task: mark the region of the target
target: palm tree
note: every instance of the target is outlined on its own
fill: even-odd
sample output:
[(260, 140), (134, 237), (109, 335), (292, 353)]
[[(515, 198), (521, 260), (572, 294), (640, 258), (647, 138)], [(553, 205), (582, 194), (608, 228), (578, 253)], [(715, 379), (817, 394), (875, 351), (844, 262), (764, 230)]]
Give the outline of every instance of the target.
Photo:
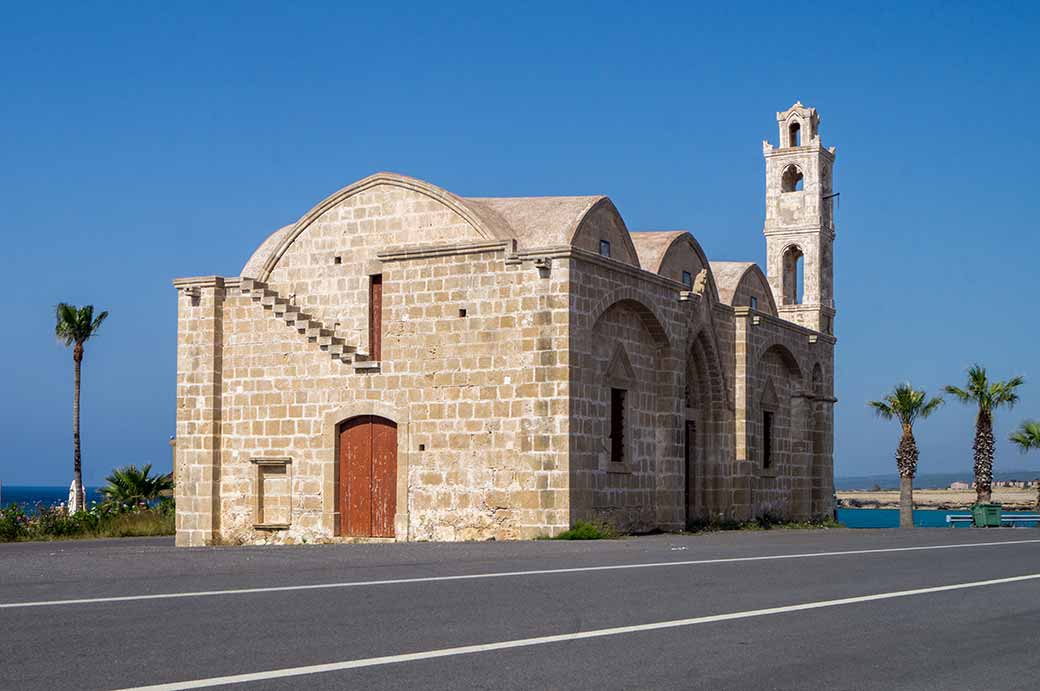
[(1019, 446), (1021, 451), (1024, 453), (1031, 449), (1040, 449), (1040, 422), (1032, 421), (1026, 421), (1020, 424), (1020, 428), (1009, 436), (1009, 440)]
[(917, 419), (928, 418), (944, 401), (939, 396), (928, 399), (925, 390), (915, 390), (909, 382), (898, 385), (881, 400), (868, 402), (878, 416), (887, 420), (898, 419), (902, 428), (902, 435), (895, 454), (900, 478), (900, 528), (913, 528), (913, 480), (916, 473), (918, 458), (918, 450), (913, 432), (913, 425)]
[(67, 347), (73, 345), (74, 379), (73, 427), (74, 477), (70, 494), (69, 512), (75, 512), (85, 508), (85, 494), (82, 481), (80, 427), (81, 364), (84, 352), (83, 344), (96, 333), (109, 314), (105, 310), (95, 317), (93, 305), (89, 305), (79, 308), (67, 303), (59, 303), (56, 308), (56, 337)]
[[(1024, 421), (1020, 426), (1018, 430), (1009, 436), (1009, 440), (1020, 447), (1021, 453), (1025, 453), (1031, 449), (1040, 449), (1040, 422), (1032, 421)], [(1040, 477), (1035, 481), (1037, 490), (1036, 510), (1040, 513)]]
[(107, 502), (134, 506), (140, 503), (159, 499), (164, 493), (173, 489), (173, 479), (171, 474), (151, 476), (151, 464), (146, 464), (140, 469), (133, 464), (120, 468), (114, 469), (106, 479), (107, 485), (100, 490), (105, 497)]
[(988, 503), (991, 499), (992, 473), (994, 453), (994, 440), (992, 426), (994, 412), (1002, 406), (1013, 407), (1019, 399), (1017, 390), (1024, 382), (1024, 377), (1017, 376), (1005, 381), (989, 382), (985, 368), (976, 364), (969, 368), (967, 385), (964, 389), (950, 385), (945, 387), (945, 391), (968, 404), (974, 403), (977, 407), (975, 438), (973, 443), (975, 480), (978, 503)]

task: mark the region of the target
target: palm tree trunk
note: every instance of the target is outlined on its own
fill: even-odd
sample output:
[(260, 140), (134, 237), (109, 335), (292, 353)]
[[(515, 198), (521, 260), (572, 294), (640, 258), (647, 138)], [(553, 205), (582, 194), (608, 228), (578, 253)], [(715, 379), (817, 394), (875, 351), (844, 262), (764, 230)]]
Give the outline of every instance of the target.
[(81, 456), (80, 423), (81, 362), (83, 355), (83, 348), (82, 344), (77, 343), (73, 351), (74, 365), (73, 433), (74, 455), (74, 476), (69, 513), (85, 509), (85, 493), (82, 481)]
[(973, 444), (975, 481), (977, 494), (977, 503), (989, 503), (991, 499), (992, 475), (994, 448), (994, 441), (992, 429), (992, 419), (990, 414), (980, 411), (977, 419), (975, 439)]
[(918, 450), (911, 425), (904, 423), (902, 434), (896, 453), (896, 459), (900, 477), (900, 528), (913, 528), (913, 479), (916, 473), (918, 458)]
[(914, 528), (913, 513), (913, 478), (907, 477), (900, 477), (900, 528)]

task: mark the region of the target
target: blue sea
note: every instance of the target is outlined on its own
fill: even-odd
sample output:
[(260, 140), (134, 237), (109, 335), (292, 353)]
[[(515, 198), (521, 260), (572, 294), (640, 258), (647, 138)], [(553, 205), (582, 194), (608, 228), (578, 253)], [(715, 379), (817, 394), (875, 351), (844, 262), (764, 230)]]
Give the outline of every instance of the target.
[[(68, 486), (10, 486), (5, 484), (0, 489), (0, 506), (6, 507), (13, 503), (21, 505), (25, 510), (33, 510), (38, 503), (48, 507), (67, 502), (68, 498)], [(94, 501), (101, 502), (102, 498), (99, 487), (93, 487), (87, 486), (85, 490), (87, 503)]]
[[(838, 508), (837, 513), (837, 521), (849, 528), (897, 528), (899, 523), (899, 509), (870, 509)], [(951, 515), (965, 516), (970, 514), (970, 510), (936, 510), (927, 509), (913, 511), (915, 527), (931, 528), (938, 527), (946, 528), (951, 527), (946, 521), (946, 516)], [(1020, 527), (1037, 528), (1037, 522), (1024, 522)], [(1008, 511), (1004, 514), (1023, 513), (1027, 514), (1036, 512), (1018, 512)]]

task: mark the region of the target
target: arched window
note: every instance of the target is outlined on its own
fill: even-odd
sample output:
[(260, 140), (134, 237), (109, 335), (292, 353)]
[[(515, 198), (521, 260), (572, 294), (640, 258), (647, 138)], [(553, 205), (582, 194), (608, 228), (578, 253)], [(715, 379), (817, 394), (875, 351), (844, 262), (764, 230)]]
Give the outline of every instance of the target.
[(782, 192), (791, 192), (802, 191), (803, 187), (803, 175), (798, 166), (792, 164), (788, 166), (783, 170), (781, 183), (782, 185)]
[(785, 250), (782, 261), (783, 280), (782, 295), (783, 304), (802, 304), (804, 293), (804, 262), (803, 253), (798, 246), (792, 245)]
[(793, 121), (789, 127), (789, 147), (796, 147), (801, 146), (800, 125), (798, 121)]

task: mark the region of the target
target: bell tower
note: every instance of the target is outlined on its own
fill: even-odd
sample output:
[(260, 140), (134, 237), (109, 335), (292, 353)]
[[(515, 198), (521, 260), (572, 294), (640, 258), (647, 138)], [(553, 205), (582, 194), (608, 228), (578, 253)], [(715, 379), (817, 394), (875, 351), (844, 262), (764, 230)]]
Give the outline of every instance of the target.
[(767, 246), (767, 274), (781, 318), (827, 334), (832, 334), (835, 311), (833, 292), (833, 243), (835, 236), (833, 207), (836, 197), (832, 190), (835, 147), (824, 148), (819, 137), (820, 118), (815, 109), (796, 102), (789, 110), (777, 114), (779, 129), (779, 147), (763, 142), (766, 173), (766, 212), (764, 230)]

